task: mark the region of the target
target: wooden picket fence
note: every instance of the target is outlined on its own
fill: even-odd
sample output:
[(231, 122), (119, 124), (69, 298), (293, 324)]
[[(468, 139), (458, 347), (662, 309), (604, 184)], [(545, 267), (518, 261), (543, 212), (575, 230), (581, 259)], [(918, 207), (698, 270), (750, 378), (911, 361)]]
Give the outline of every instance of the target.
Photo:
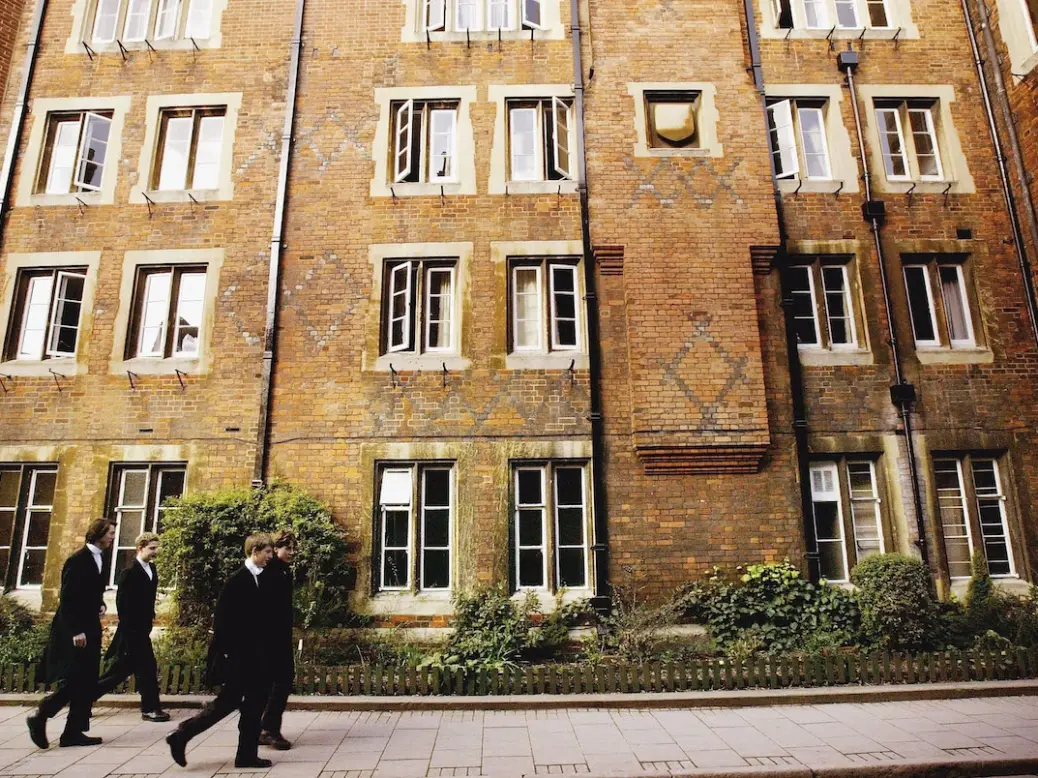
[[(854, 653), (836, 652), (823, 655), (791, 655), (775, 658), (763, 657), (746, 661), (715, 659), (670, 663), (514, 666), (495, 670), (476, 670), (359, 665), (341, 666), (298, 666), (295, 687), (296, 694), (339, 696), (454, 696), (592, 694), (821, 687), (1030, 679), (1038, 677), (1038, 649), (1016, 649), (1009, 651), (956, 651), (910, 656), (886, 653)], [(160, 688), (163, 695), (205, 693), (202, 667), (160, 666)], [(39, 669), (34, 665), (7, 665), (0, 676), (0, 693), (43, 692), (49, 687), (39, 678)], [(118, 691), (134, 692), (132, 678)]]

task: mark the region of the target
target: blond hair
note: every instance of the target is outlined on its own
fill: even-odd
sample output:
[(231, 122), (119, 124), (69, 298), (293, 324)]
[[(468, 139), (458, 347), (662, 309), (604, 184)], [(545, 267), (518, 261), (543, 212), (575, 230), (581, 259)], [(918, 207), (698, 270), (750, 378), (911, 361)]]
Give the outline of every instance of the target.
[(267, 547), (272, 547), (272, 540), (269, 534), (263, 533), (256, 533), (247, 537), (244, 546), (245, 556), (250, 558), (255, 550), (260, 550)]
[(157, 533), (151, 532), (144, 532), (136, 538), (136, 549), (139, 551), (145, 548), (153, 542), (159, 542), (160, 537)]

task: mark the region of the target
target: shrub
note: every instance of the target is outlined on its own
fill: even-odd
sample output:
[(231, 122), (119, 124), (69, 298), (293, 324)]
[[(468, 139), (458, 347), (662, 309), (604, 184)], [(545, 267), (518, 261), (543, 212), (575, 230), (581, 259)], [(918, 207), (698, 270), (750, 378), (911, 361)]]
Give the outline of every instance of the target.
[(169, 503), (175, 510), (167, 512), (159, 562), (164, 580), (178, 582), (173, 595), (176, 622), (181, 626), (207, 628), (211, 621), (217, 595), (225, 580), (242, 564), (244, 539), (250, 534), (291, 526), (300, 544), (294, 562), (296, 623), (305, 628), (339, 626), (349, 621), (348, 595), (353, 579), (353, 569), (347, 559), (347, 540), (344, 530), (336, 524), (327, 508), (301, 491), (285, 483), (276, 482), (265, 488), (253, 490), (243, 488), (209, 492), (193, 492)]
[(13, 598), (8, 596), (0, 596), (0, 665), (41, 662), (49, 635), (49, 624)]
[(782, 563), (750, 565), (739, 578), (716, 568), (706, 581), (689, 586), (678, 599), (687, 617), (707, 625), (713, 637), (726, 653), (741, 657), (759, 652), (814, 651), (846, 645), (854, 640), (858, 627), (858, 612), (854, 602), (842, 589), (826, 585), (817, 586), (804, 579), (797, 568), (787, 561)]
[(871, 644), (884, 649), (912, 652), (932, 647), (938, 638), (938, 605), (934, 592), (930, 570), (920, 560), (900, 554), (885, 554), (870, 557), (858, 564), (851, 573), (851, 580), (857, 588), (855, 596), (861, 611), (861, 625), (864, 636)]
[(664, 640), (661, 633), (665, 628), (676, 623), (680, 612), (680, 605), (673, 599), (659, 605), (641, 597), (641, 589), (636, 582), (632, 568), (625, 568), (622, 580), (613, 585), (611, 606), (609, 612), (600, 618), (598, 625), (598, 648), (593, 650), (600, 655), (613, 654), (622, 660), (630, 662), (641, 662), (658, 657), (664, 649)]
[(976, 633), (981, 633), (991, 629), (997, 629), (998, 613), (998, 599), (995, 587), (988, 571), (986, 559), (980, 549), (974, 552), (971, 562), (971, 577), (968, 585), (965, 602), (967, 616), (971, 627)]
[(153, 641), (153, 646), (157, 662), (160, 666), (166, 664), (190, 667), (195, 666), (204, 666), (206, 663), (209, 640), (208, 631), (191, 628), (175, 627), (169, 627), (160, 631)]
[(470, 593), (458, 592), (453, 596), (454, 610), (453, 631), (448, 639), (439, 662), (447, 666), (499, 668), (516, 663), (530, 643), (533, 626), (533, 614), (537, 612), (538, 602), (535, 594), (531, 592), (521, 603), (514, 602), (502, 588), (483, 588)]

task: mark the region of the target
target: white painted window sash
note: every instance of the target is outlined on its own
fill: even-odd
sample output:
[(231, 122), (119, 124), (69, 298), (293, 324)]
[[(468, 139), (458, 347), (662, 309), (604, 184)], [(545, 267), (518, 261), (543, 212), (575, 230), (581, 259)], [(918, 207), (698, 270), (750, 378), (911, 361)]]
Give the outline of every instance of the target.
[(538, 181), (543, 179), (542, 144), (539, 133), (541, 111), (537, 108), (513, 108), (509, 110), (511, 168), (510, 173), (510, 181)]
[[(380, 591), (405, 591), (410, 588), (411, 582), (412, 552), (414, 515), (413, 514), (413, 495), (409, 493), (407, 502), (384, 502), (380, 498), (381, 526), (381, 553), (379, 573)], [(404, 546), (388, 546), (388, 523), (386, 514), (390, 512), (401, 512), (406, 511), (408, 515), (407, 524), (407, 535)], [(388, 552), (400, 552), (404, 552), (406, 573), (404, 583), (396, 586), (391, 586), (387, 583), (386, 574), (386, 560)], [(408, 492), (413, 492), (413, 483), (414, 473), (413, 468), (399, 469), (387, 469), (383, 470), (383, 481), (392, 474), (402, 477), (405, 473), (410, 487)]]
[(194, 115), (188, 116), (168, 116), (166, 123), (158, 186), (159, 191), (186, 190), (191, 148), (194, 138)]
[(808, 29), (830, 29), (829, 17), (827, 0), (803, 0), (804, 25)]
[[(551, 326), (551, 346), (554, 351), (574, 351), (580, 349), (579, 314), (579, 292), (577, 272), (577, 267), (570, 265), (549, 265), (549, 295)], [(559, 297), (571, 297), (574, 313), (573, 317), (562, 317), (558, 310)], [(572, 322), (574, 329), (574, 343), (562, 343), (560, 324), (564, 322)], [(556, 286), (556, 274), (567, 274), (571, 277), (572, 291), (559, 291)]]
[[(541, 265), (522, 265), (513, 267), (512, 286), (513, 350), (519, 352), (539, 352), (542, 348), (541, 340), (544, 327), (542, 311), (543, 286)], [(522, 343), (520, 336), (523, 332), (522, 323), (534, 321), (533, 331), (536, 335), (536, 343)], [(533, 274), (535, 287), (532, 291), (520, 292), (519, 278), (521, 274)], [(527, 318), (520, 318), (520, 298), (530, 298), (534, 305)]]
[[(957, 480), (957, 485), (955, 489), (937, 488), (939, 514), (944, 542), (947, 548), (949, 539), (959, 541), (966, 539), (970, 561), (974, 552), (974, 543), (970, 523), (969, 512), (964, 485), (962, 461), (957, 459), (934, 459), (934, 472), (954, 473)], [(949, 525), (945, 520), (943, 506), (948, 503), (950, 508), (961, 511), (963, 528), (960, 534), (949, 534)], [(961, 575), (952, 575), (949, 569), (949, 575), (952, 580), (969, 579), (971, 574), (970, 567), (966, 562), (966, 570)]]
[(98, 0), (94, 24), (91, 37), (94, 43), (111, 43), (116, 40), (121, 4), (121, 0)]
[(223, 141), (225, 117), (221, 115), (203, 115), (198, 120), (197, 134), (194, 139), (195, 153), (192, 175), (191, 188), (201, 190), (213, 190), (218, 189), (223, 149)]
[[(905, 181), (910, 180), (911, 174), (907, 156), (905, 136), (902, 125), (900, 111), (896, 108), (876, 108), (876, 113), (879, 136), (886, 176), (890, 181)], [(885, 119), (886, 116), (893, 116), (894, 124), (894, 133), (889, 132)], [(895, 173), (894, 164), (895, 159), (899, 159), (905, 172), (901, 174)], [(893, 150), (890, 141), (892, 135), (898, 139), (898, 151)]]
[[(413, 261), (406, 261), (393, 266), (390, 271), (390, 282), (388, 312), (387, 351), (391, 353), (410, 350), (412, 344), (411, 333), (411, 327), (413, 300), (412, 289), (412, 273), (414, 265)], [(394, 325), (400, 321), (400, 341), (394, 341)], [(396, 304), (398, 300), (402, 302), (402, 314), (396, 315)]]
[[(204, 321), (205, 273), (193, 272), (191, 273), (182, 273), (179, 278), (176, 309), (174, 313), (173, 357), (198, 357)], [(195, 339), (195, 349), (183, 349), (179, 347), (182, 332), (188, 329), (197, 329), (198, 333)], [(197, 324), (191, 324), (189, 316), (193, 316)], [(191, 291), (193, 287), (198, 291), (193, 297)], [(188, 323), (181, 323), (186, 319)]]
[(505, 31), (514, 29), (514, 21), (513, 8), (514, 0), (486, 0), (486, 30), (493, 31), (501, 30)]
[(54, 131), (48, 175), (44, 191), (48, 194), (67, 194), (71, 191), (73, 177), (76, 171), (77, 162), (82, 126), (82, 116), (75, 119), (57, 122)]
[[(916, 154), (917, 167), (920, 171), (919, 180), (939, 181), (944, 179), (943, 166), (931, 108), (909, 108), (908, 112), (909, 116), (918, 116), (922, 118), (924, 123), (923, 132), (918, 132), (911, 126), (913, 138), (913, 144)], [(924, 176), (918, 163), (920, 155), (915, 139), (921, 135), (928, 138), (933, 150), (932, 155), (926, 155), (933, 157), (937, 168), (937, 173)]]
[[(119, 471), (119, 494), (115, 512), (116, 534), (112, 549), (111, 562), (107, 586), (111, 587), (116, 585), (119, 572), (117, 563), (119, 552), (131, 550), (134, 546), (121, 545), (120, 541), (125, 520), (124, 513), (141, 513), (141, 525), (133, 534), (134, 539), (144, 531), (149, 531), (148, 522), (148, 503), (152, 485), (152, 474), (150, 468), (124, 468)], [(125, 497), (126, 485), (130, 474), (144, 474), (143, 502), (136, 504), (127, 504)]]
[[(431, 267), (426, 270), (425, 279), (425, 294), (424, 315), (425, 323), (424, 340), (425, 350), (429, 352), (450, 352), (453, 348), (453, 314), (455, 275), (453, 267)], [(433, 346), (431, 334), (433, 324), (439, 325), (440, 331), (445, 337), (445, 344), (441, 346)], [(446, 292), (434, 293), (432, 280), (434, 276), (447, 276)], [(432, 301), (435, 297), (440, 302), (440, 315), (438, 319), (434, 319)]]
[(158, 10), (155, 27), (155, 40), (168, 40), (176, 37), (179, 25), (182, 0), (159, 0)]
[[(81, 281), (85, 286), (86, 274), (58, 271), (55, 289), (54, 300), (51, 313), (47, 351), (47, 355), (54, 358), (71, 357), (75, 356), (78, 347), (79, 321), (82, 315), (82, 290), (79, 299), (68, 297), (68, 284), (73, 281)], [(65, 306), (70, 303), (80, 305), (80, 311), (75, 328), (61, 324)], [(63, 350), (59, 347), (62, 328), (67, 329), (74, 329), (76, 337), (71, 350)]]
[(43, 358), (44, 346), (47, 341), (47, 328), (54, 284), (54, 274), (39, 276), (33, 276), (29, 279), (26, 292), (24, 310), (20, 328), (18, 346), (15, 359), (37, 361)]
[[(75, 183), (80, 189), (88, 191), (99, 191), (103, 182), (107, 153), (108, 139), (111, 126), (111, 119), (101, 115), (89, 112), (83, 115), (83, 130), (78, 150)], [(98, 180), (96, 184), (87, 180), (87, 169), (91, 164), (98, 170)]]
[(557, 174), (568, 180), (572, 180), (571, 163), (570, 106), (556, 96), (552, 98), (553, 146), (553, 167)]
[[(906, 284), (906, 293), (909, 298), (909, 311), (913, 326), (913, 333), (916, 345), (924, 347), (935, 347), (940, 346), (940, 331), (937, 323), (936, 312), (929, 269), (926, 265), (905, 265), (903, 271)], [(921, 339), (916, 336), (915, 316), (912, 311), (911, 298), (911, 292), (908, 286), (908, 273), (916, 270), (920, 271), (923, 279), (929, 318), (934, 336), (934, 339)]]
[(482, 4), (481, 0), (454, 0), (454, 25), (456, 30), (464, 32), (466, 29), (472, 31), (480, 31), (483, 29), (482, 18)]
[[(821, 269), (823, 294), (829, 334), (829, 345), (833, 350), (846, 349), (854, 349), (858, 348), (854, 310), (852, 301), (848, 270), (846, 265), (835, 266), (827, 265)], [(844, 343), (836, 343), (832, 334), (833, 330), (832, 323), (834, 319), (841, 319), (845, 321), (850, 342)], [(837, 270), (841, 274), (842, 284), (840, 290), (830, 290), (826, 285), (826, 270)], [(843, 316), (836, 316), (830, 306), (830, 295), (837, 295), (843, 299), (844, 311)]]
[(771, 126), (769, 132), (771, 139), (771, 152), (775, 163), (776, 177), (779, 179), (796, 178), (799, 173), (799, 164), (796, 141), (793, 124), (792, 105), (790, 100), (786, 99), (769, 104), (767, 109), (771, 120)]
[(447, 0), (423, 0), (422, 11), (423, 15), (422, 19), (423, 29), (428, 32), (441, 31), (445, 30), (447, 17), (446, 6)]
[(436, 109), (429, 111), (429, 166), (427, 180), (432, 183), (450, 183), (456, 181), (457, 135), (456, 129), (457, 119), (457, 110), (453, 108), (447, 109)]
[(413, 163), (412, 156), (412, 141), (414, 100), (408, 99), (399, 106), (396, 111), (396, 117), (394, 147), (394, 182), (401, 182), (410, 175)]
[(1022, 23), (1027, 34), (1032, 51), (1038, 50), (1038, 11), (1032, 10), (1032, 4), (1033, 0), (1019, 0), (1022, 14)]
[[(792, 266), (791, 271), (803, 271), (808, 280), (808, 290), (794, 290), (792, 295), (809, 296), (811, 309), (811, 319), (815, 335), (815, 343), (798, 343), (798, 348), (805, 349), (819, 349), (823, 348), (818, 312), (818, 308), (813, 265)], [(804, 320), (808, 317), (794, 316), (795, 319)]]
[(522, 26), (527, 29), (543, 29), (543, 0), (519, 0), (520, 4)]
[[(453, 582), (453, 553), (451, 543), (454, 526), (455, 502), (455, 494), (453, 474), (451, 468), (424, 468), (421, 472), (422, 494), (421, 512), (422, 520), (422, 528), (419, 553), (421, 562), (420, 583), (420, 591), (443, 591), (451, 589)], [(446, 473), (448, 486), (448, 509), (447, 546), (434, 546), (427, 543), (426, 516), (428, 510), (443, 510), (443, 506), (434, 506), (430, 509), (427, 505), (427, 480), (430, 473)], [(426, 583), (425, 551), (432, 551), (447, 552), (447, 566), (448, 580), (445, 586), (431, 586)]]
[[(964, 274), (961, 265), (938, 265), (938, 280), (941, 286), (945, 317), (951, 347), (968, 348), (975, 346), (975, 340), (968, 297), (966, 290)], [(960, 306), (966, 331), (966, 338), (953, 338), (952, 312), (949, 308), (948, 296), (945, 292), (945, 286), (942, 272), (947, 270), (954, 271), (956, 280), (954, 293), (954, 298)]]
[(58, 470), (38, 469), (32, 469), (28, 497), (25, 509), (25, 515), (16, 581), (16, 589), (38, 589), (42, 587), (38, 584), (24, 584), (24, 574), (25, 562), (30, 551), (41, 551), (46, 552), (48, 546), (28, 546), (28, 540), (30, 527), (33, 513), (50, 513), (53, 520), (53, 503), (49, 505), (36, 505), (36, 498), (38, 477), (43, 474), (56, 474)]
[[(848, 581), (848, 557), (843, 525), (842, 504), (839, 486), (840, 482), (837, 464), (833, 462), (812, 463), (810, 467), (811, 483), (812, 509), (816, 542), (820, 550), (823, 545), (839, 545), (842, 562), (842, 575), (837, 578), (826, 578), (832, 582), (839, 583)], [(834, 503), (836, 507), (836, 520), (835, 524), (837, 533), (834, 537), (820, 538), (816, 506), (820, 503)]]
[[(863, 533), (865, 526), (862, 520), (867, 520), (870, 530), (874, 530), (879, 548), (874, 552), (881, 554), (886, 553), (882, 527), (880, 507), (881, 502), (878, 494), (875, 463), (871, 461), (848, 461), (847, 466), (847, 482), (848, 494), (851, 505), (851, 519), (856, 551), (856, 561), (860, 562), (863, 558), (861, 551), (864, 537)], [(867, 472), (869, 481), (869, 494), (856, 494), (851, 477), (852, 471)]]
[(140, 42), (146, 40), (151, 16), (151, 0), (129, 0), (123, 32), (123, 40), (129, 42)]
[[(993, 578), (1006, 578), (1017, 577), (1017, 573), (1008, 523), (1006, 508), (1007, 499), (1003, 488), (999, 465), (997, 459), (975, 458), (971, 462), (973, 472), (975, 497), (977, 501), (978, 520), (981, 530), (981, 540), (985, 545), (985, 556), (987, 556), (987, 538), (991, 537), (1005, 545), (1009, 567), (1009, 573), (991, 573)], [(982, 501), (995, 502), (999, 510), (1000, 522), (1000, 535), (988, 535), (985, 531), (985, 526), (982, 513)], [(976, 473), (979, 466), (990, 465), (995, 484), (994, 491), (982, 490), (976, 483)]]
[[(821, 108), (812, 106), (797, 106), (797, 114), (805, 165), (803, 173), (805, 178), (809, 180), (832, 180), (832, 172), (825, 127), (824, 113)], [(811, 171), (812, 167), (812, 160), (821, 161), (823, 169), (820, 175), (813, 175)], [(817, 139), (819, 150), (809, 152), (808, 138), (809, 136)]]
[(166, 272), (149, 273), (145, 280), (140, 319), (140, 330), (136, 357), (160, 358), (164, 357), (173, 274), (171, 270)]
[(862, 28), (861, 20), (858, 5), (859, 0), (835, 0), (836, 22), (837, 29), (852, 29), (856, 30)]
[[(515, 472), (515, 502), (516, 506), (514, 531), (515, 535), (515, 563), (516, 585), (518, 590), (545, 590), (548, 586), (547, 571), (547, 515), (545, 467), (518, 467)], [(521, 551), (541, 551), (542, 566), (541, 577), (541, 584), (537, 586), (524, 585), (521, 580)], [(520, 515), (522, 511), (539, 511), (540, 517), (540, 535), (541, 543), (537, 545), (521, 545)], [(520, 503), (519, 476), (520, 472), (536, 472), (539, 478), (541, 499), (539, 503)]]
[(184, 37), (201, 40), (207, 40), (211, 35), (212, 20), (214, 0), (190, 0)]
[[(561, 550), (578, 549), (582, 552), (584, 587), (588, 585), (589, 576), (587, 546), (587, 493), (586, 472), (584, 467), (566, 465), (553, 467), (554, 497), (554, 511), (555, 527), (554, 525), (556, 551), (555, 556), (555, 580), (557, 586), (561, 586), (562, 577), (561, 566)], [(581, 488), (581, 503), (577, 505), (564, 505), (560, 503), (558, 488), (558, 473), (559, 469), (571, 469), (580, 472)], [(579, 545), (563, 545), (560, 527), (560, 511), (565, 508), (579, 508), (581, 512), (581, 539)]]

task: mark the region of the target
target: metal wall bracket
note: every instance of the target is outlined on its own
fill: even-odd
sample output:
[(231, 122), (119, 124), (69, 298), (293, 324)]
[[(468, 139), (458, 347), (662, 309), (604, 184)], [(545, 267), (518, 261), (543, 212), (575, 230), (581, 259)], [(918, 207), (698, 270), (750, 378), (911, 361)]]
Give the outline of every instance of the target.
[(59, 378), (67, 377), (62, 374), (58, 373), (54, 370), (52, 368), (48, 368), (48, 372), (50, 372), (54, 378), (55, 383), (59, 392), (63, 392)]
[(131, 390), (136, 390), (136, 385), (134, 379), (135, 377), (139, 379), (139, 375), (129, 370), (126, 371), (130, 385)]

